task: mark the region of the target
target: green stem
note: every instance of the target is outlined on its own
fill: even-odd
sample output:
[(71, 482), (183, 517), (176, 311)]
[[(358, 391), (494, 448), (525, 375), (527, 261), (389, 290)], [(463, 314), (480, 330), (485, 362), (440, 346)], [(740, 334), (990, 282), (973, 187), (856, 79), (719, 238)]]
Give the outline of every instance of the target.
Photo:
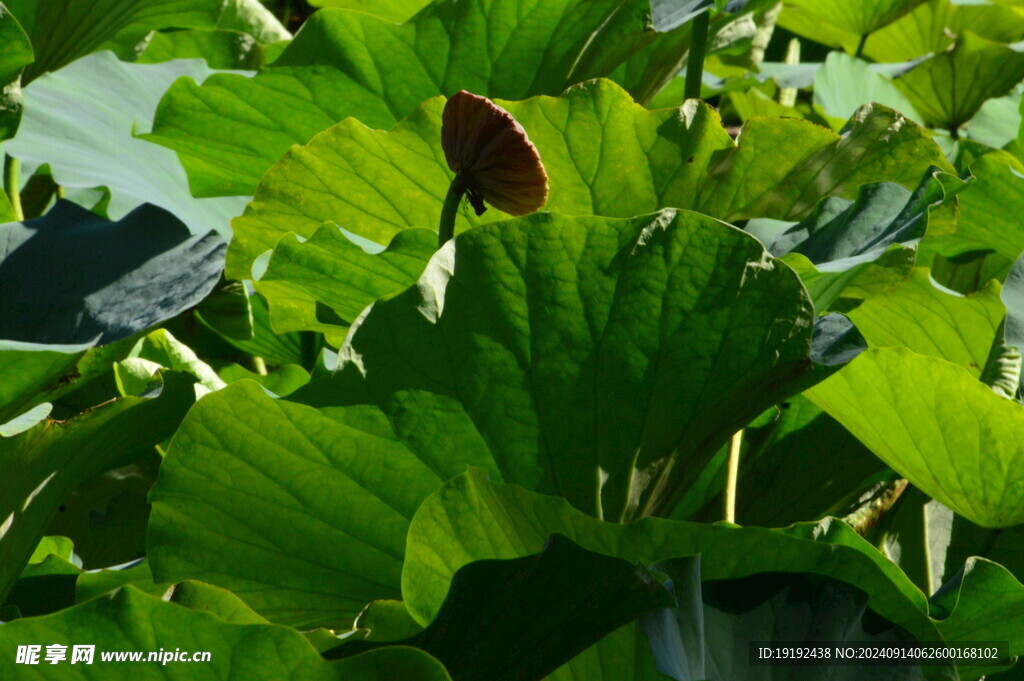
[(461, 174), (457, 174), (451, 183), (445, 199), (440, 218), (438, 248), (442, 246), (454, 236), (454, 225), (459, 206), (466, 189), (465, 179)]
[(21, 201), (20, 192), (20, 183), (19, 178), (20, 160), (9, 156), (5, 156), (4, 167), (4, 189), (7, 195), (13, 210), (15, 221), (20, 221), (24, 220), (24, 214)]
[(737, 488), (741, 450), (743, 438), (743, 428), (734, 434), (730, 442), (726, 484), (724, 495), (724, 520), (735, 524)]
[(700, 99), (704, 63), (707, 47), (710, 17), (710, 12), (706, 11), (694, 18), (692, 26), (691, 44), (687, 61), (687, 67), (684, 92), (684, 99)]
[(855, 58), (861, 58), (868, 38), (870, 34), (862, 35), (860, 39), (854, 55)]
[(253, 355), (251, 357), (251, 362), (255, 373), (262, 376), (266, 376), (268, 373), (265, 361), (261, 356)]

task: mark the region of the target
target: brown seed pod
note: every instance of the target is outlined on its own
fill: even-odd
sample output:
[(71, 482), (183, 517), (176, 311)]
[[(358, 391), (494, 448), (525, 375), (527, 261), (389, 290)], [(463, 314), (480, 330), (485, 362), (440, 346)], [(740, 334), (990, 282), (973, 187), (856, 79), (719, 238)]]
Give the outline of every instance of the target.
[(485, 211), (485, 202), (504, 212), (515, 216), (524, 215), (538, 210), (546, 203), (548, 192), (548, 178), (538, 153), (523, 127), (506, 111), (488, 99), (465, 91), (461, 91), (448, 100), (443, 112), (442, 129), (442, 144), (449, 167), (465, 185), (469, 200), (478, 216)]

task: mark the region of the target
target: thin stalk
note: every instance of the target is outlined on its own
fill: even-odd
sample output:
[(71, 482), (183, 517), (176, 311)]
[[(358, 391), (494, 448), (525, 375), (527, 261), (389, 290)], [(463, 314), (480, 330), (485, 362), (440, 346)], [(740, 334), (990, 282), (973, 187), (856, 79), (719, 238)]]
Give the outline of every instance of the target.
[(742, 429), (734, 433), (730, 442), (726, 483), (724, 501), (724, 520), (731, 523), (735, 523), (736, 511), (737, 484), (739, 472), (740, 457), (744, 431)]
[(253, 355), (251, 357), (251, 363), (255, 372), (259, 375), (266, 376), (268, 373), (265, 361), (261, 356)]
[(861, 58), (868, 38), (870, 34), (863, 34), (860, 39), (854, 55), (856, 59), (857, 58)]
[[(786, 65), (799, 65), (801, 57), (801, 44), (798, 38), (793, 38), (788, 45), (785, 61)], [(798, 93), (797, 88), (780, 88), (778, 92), (778, 97), (777, 101), (784, 106), (790, 107), (794, 107), (796, 103)]]
[(454, 236), (454, 225), (459, 206), (467, 188), (465, 179), (461, 174), (457, 174), (451, 183), (445, 199), (440, 218), (438, 248), (440, 248)]
[(62, 185), (56, 185), (55, 195), (57, 199), (62, 199), (66, 198), (66, 188)]
[(691, 36), (691, 44), (687, 61), (687, 67), (684, 92), (684, 99), (700, 99), (704, 64), (707, 48), (710, 17), (710, 12), (706, 11), (694, 18)]
[(24, 214), (20, 194), (20, 180), (19, 176), (20, 166), (20, 160), (10, 156), (5, 156), (4, 167), (4, 189), (7, 195), (13, 210), (15, 221), (20, 221), (24, 220)]

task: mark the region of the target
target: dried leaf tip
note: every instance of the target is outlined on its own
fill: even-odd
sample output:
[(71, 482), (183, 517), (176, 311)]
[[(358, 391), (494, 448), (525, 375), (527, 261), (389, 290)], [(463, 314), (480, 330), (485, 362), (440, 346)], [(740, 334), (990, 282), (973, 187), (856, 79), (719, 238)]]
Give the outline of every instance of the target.
[(449, 167), (463, 183), (471, 203), (479, 216), (485, 209), (484, 202), (510, 215), (519, 216), (539, 210), (546, 202), (548, 194), (548, 178), (538, 152), (522, 126), (505, 110), (484, 97), (461, 91), (449, 99), (444, 109), (442, 123), (442, 144)]

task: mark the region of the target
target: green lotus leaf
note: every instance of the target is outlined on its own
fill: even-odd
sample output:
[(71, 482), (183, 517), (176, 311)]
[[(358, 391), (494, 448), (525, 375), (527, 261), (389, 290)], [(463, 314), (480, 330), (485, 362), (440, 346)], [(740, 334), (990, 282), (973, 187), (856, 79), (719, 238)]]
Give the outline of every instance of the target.
[(13, 341), (0, 341), (0, 422), (4, 423), (24, 412), (57, 396), (82, 373), (75, 367), (86, 354), (92, 343), (68, 346), (51, 346)]
[(158, 584), (154, 582), (148, 563), (144, 559), (128, 566), (118, 566), (110, 568), (84, 572), (80, 574), (76, 582), (75, 593), (75, 603), (82, 603), (112, 592), (129, 584), (141, 591), (159, 597), (166, 595), (172, 584)]
[(204, 235), (212, 230), (229, 237), (229, 220), (240, 213), (246, 201), (236, 198), (197, 200), (190, 195), (186, 176), (173, 152), (132, 137), (134, 130), (151, 122), (158, 99), (177, 77), (187, 75), (201, 80), (212, 72), (201, 60), (183, 60), (157, 64), (131, 64), (118, 61), (112, 53), (104, 52), (86, 57), (54, 73), (41, 77), (25, 89), (26, 111), (18, 135), (5, 144), (7, 153), (31, 165), (49, 164), (55, 183), (68, 188), (108, 187), (110, 195), (105, 214), (116, 221), (145, 202), (162, 207), (180, 219), (193, 234)]
[[(685, 489), (687, 476), (699, 471), (730, 435), (817, 372), (809, 361), (812, 309), (792, 271), (776, 268), (759, 243), (740, 232), (697, 213), (667, 211), (629, 220), (575, 218), (541, 213), (468, 231), (452, 250), (443, 250), (433, 259), (416, 286), (391, 299), (375, 303), (352, 329), (340, 354), (349, 362), (339, 371), (364, 377), (367, 392), (390, 416), (399, 436), (415, 449), (442, 458), (465, 457), (465, 453), (440, 445), (444, 433), (473, 432), (505, 480), (567, 497), (577, 508), (613, 520), (671, 510)], [(314, 389), (315, 398), (330, 403), (330, 385)], [(722, 300), (730, 300), (728, 316), (721, 315)]]
[(301, 366), (313, 366), (320, 350), (319, 342), (309, 334), (291, 333), (275, 333), (271, 327), (270, 312), (264, 299), (258, 293), (247, 297), (248, 311), (251, 311), (252, 319), (251, 325), (252, 333), (250, 338), (238, 338), (231, 328), (226, 328), (216, 320), (207, 321), (205, 316), (197, 315), (198, 319), (209, 329), (219, 336), (227, 343), (244, 353), (262, 358), (269, 364), (281, 366), (289, 364), (297, 364)]
[[(989, 560), (971, 557), (967, 559), (960, 573), (933, 598), (933, 608), (949, 614), (938, 624), (947, 641), (1008, 641), (1010, 655), (1018, 658), (1024, 654), (1024, 591), (1021, 582), (1002, 566)], [(994, 674), (1000, 669), (989, 666), (971, 666), (964, 664), (959, 669), (962, 679), (972, 679)], [(1012, 679), (1020, 674), (1022, 670), (1019, 664), (1011, 675), (995, 677)]]
[(271, 317), (274, 329), (280, 333), (310, 329), (323, 332), (339, 346), (343, 340), (348, 326), (369, 303), (412, 284), (419, 276), (437, 247), (437, 234), (431, 230), (404, 230), (395, 236), (386, 250), (372, 255), (355, 243), (333, 224), (324, 224), (309, 239), (303, 240), (293, 234), (282, 236), (270, 259), (266, 270), (255, 283), (256, 290), (273, 302)]
[(183, 78), (166, 94), (157, 112), (152, 133), (147, 138), (177, 151), (188, 173), (195, 196), (250, 195), (263, 173), (294, 144), (302, 144), (334, 123), (353, 116), (373, 127), (389, 127), (414, 111), (423, 100), (463, 89), (491, 97), (518, 99), (540, 94), (557, 95), (574, 82), (606, 75), (656, 37), (647, 0), (551, 0), (537, 6), (532, 0), (485, 0), (476, 4), (451, 0), (430, 4), (404, 24), (394, 24), (364, 12), (329, 8), (314, 13), (282, 55), (252, 79), (236, 75), (216, 75), (201, 86)]
[(919, 122), (924, 121), (908, 100), (890, 80), (872, 69), (868, 62), (840, 52), (829, 52), (821, 69), (814, 76), (813, 91), (813, 100), (826, 115), (844, 120), (854, 113), (865, 102), (876, 102), (900, 112), (910, 119)]
[[(140, 207), (118, 222), (110, 222), (70, 202), (60, 201), (45, 217), (0, 226), (3, 241), (0, 250), (0, 305), (7, 313), (0, 320), (0, 337), (26, 342), (54, 344), (112, 343), (171, 318), (200, 301), (219, 280), (225, 243), (214, 234), (192, 238), (184, 224), (166, 211), (148, 205)], [(39, 272), (50, 273), (41, 279)]]
[[(0, 2), (0, 142), (12, 137), (18, 129), (23, 109), (23, 100), (21, 90), (21, 75), (24, 67), (32, 62), (35, 58), (31, 43), (17, 19), (4, 5)], [(0, 207), (0, 221), (4, 216)]]
[[(785, 15), (797, 15), (790, 20), (797, 26), (808, 26), (823, 23), (834, 29), (857, 36), (867, 36), (905, 15), (927, 0), (787, 0), (785, 6)], [(790, 16), (786, 16), (781, 24), (789, 28)]]
[(464, 469), (458, 462), (435, 470), (396, 439), (384, 415), (376, 407), (356, 406), (321, 410), (269, 397), (257, 383), (242, 381), (203, 398), (185, 420), (171, 444), (150, 499), (153, 505), (149, 531), (149, 559), (157, 582), (176, 582), (189, 577), (229, 588), (261, 614), (274, 621), (305, 627), (318, 626), (346, 629), (366, 603), (381, 598), (400, 598), (399, 584), (407, 525), (417, 507), (442, 481)]
[(486, 560), (462, 566), (453, 577), (449, 593), (436, 618), (427, 628), (407, 639), (391, 643), (349, 642), (325, 653), (328, 659), (342, 659), (368, 650), (400, 645), (421, 648), (443, 663), (454, 679), (488, 678), (497, 681), (539, 681), (603, 637), (649, 611), (674, 605), (668, 591), (642, 566), (586, 550), (563, 535), (551, 535), (540, 554), (508, 560)]
[(1006, 527), (1024, 523), (1024, 452), (1020, 443), (1024, 432), (1024, 407), (998, 395), (963, 367), (942, 359), (915, 354), (904, 348), (882, 348), (866, 351), (832, 377), (806, 392), (810, 399), (843, 424), (875, 454), (927, 494), (972, 521), (986, 527)]
[(872, 297), (847, 314), (872, 347), (905, 347), (918, 354), (941, 358), (962, 366), (978, 379), (985, 366), (998, 329), (1006, 312), (1000, 297), (1000, 285), (994, 281), (969, 297), (941, 288), (932, 282), (927, 269), (917, 267), (906, 281), (885, 294)]
[(810, 292), (819, 312), (827, 310), (841, 298), (860, 299), (887, 291), (909, 275), (916, 259), (916, 245), (924, 235), (944, 235), (954, 228), (957, 215), (956, 197), (967, 185), (955, 176), (929, 170), (913, 192), (895, 183), (873, 183), (859, 187), (855, 201), (829, 197), (821, 201), (810, 216), (796, 224), (772, 220), (758, 219), (747, 221), (746, 230), (758, 237), (775, 256), (783, 256), (798, 272)]
[[(446, 483), (419, 508), (410, 528), (402, 586), (406, 605), (420, 623), (430, 622), (440, 607), (456, 569), (477, 560), (497, 558), (508, 559), (537, 552), (549, 532), (562, 533), (585, 548), (646, 565), (673, 557), (701, 555), (702, 580), (738, 579), (767, 572), (786, 573), (810, 573), (830, 577), (852, 585), (868, 594), (870, 607), (916, 636), (933, 640), (938, 634), (935, 624), (926, 617), (927, 601), (899, 570), (846, 525), (833, 519), (817, 523), (802, 523), (783, 530), (690, 523), (651, 518), (625, 525), (600, 522), (571, 508), (563, 499), (535, 494), (513, 485), (488, 482), (481, 471), (470, 471)], [(612, 680), (618, 678), (655, 679), (663, 678), (652, 669), (652, 658), (646, 638), (632, 625), (616, 631), (548, 678), (555, 680), (579, 678)]]
[(965, 30), (953, 46), (925, 60), (892, 81), (910, 101), (925, 123), (955, 131), (974, 116), (986, 100), (1007, 94), (1024, 76), (1024, 53), (1005, 45)]
[[(258, 678), (285, 678), (297, 681), (335, 681), (339, 679), (366, 681), (404, 680), (413, 681), (452, 681), (441, 664), (420, 651), (396, 646), (337, 662), (326, 662), (299, 633), (283, 627), (257, 623), (235, 623), (146, 594), (128, 585), (109, 598), (99, 598), (49, 616), (16, 620), (0, 627), (0, 639), (4, 648), (13, 651), (24, 645), (67, 645), (65, 661), (46, 670), (47, 676), (62, 681), (141, 679), (161, 680), (178, 678), (186, 667), (188, 678), (200, 681), (240, 681)], [(208, 662), (103, 663), (101, 654), (111, 652), (141, 652), (144, 660), (150, 651), (177, 651), (204, 652), (210, 655)], [(28, 666), (18, 664), (13, 653), (0, 660), (0, 673), (6, 678), (18, 678)], [(71, 663), (74, 645), (95, 645), (93, 664)], [(45, 646), (39, 653), (40, 663), (46, 654)]]
[(48, 420), (14, 437), (0, 439), (0, 461), (11, 474), (0, 498), (0, 515), (5, 518), (5, 531), (0, 540), (0, 599), (5, 596), (48, 527), (57, 515), (59, 506), (81, 484), (108, 470), (131, 462), (171, 435), (194, 400), (190, 379), (168, 372), (159, 398), (154, 399), (128, 398), (116, 401), (63, 423)]
[(159, 582), (195, 578), (232, 589), (271, 620), (303, 625), (348, 623), (370, 600), (397, 598), (406, 527), (419, 503), (442, 482), (474, 464), (506, 479), (564, 494), (580, 507), (612, 519), (642, 513), (641, 506), (669, 508), (734, 430), (829, 369), (810, 361), (813, 312), (795, 274), (773, 263), (754, 239), (735, 229), (694, 213), (668, 211), (630, 220), (538, 214), (464, 233), (434, 258), (416, 287), (369, 309), (343, 351), (349, 362), (335, 375), (317, 379), (284, 400), (272, 400), (253, 384), (239, 383), (204, 398), (190, 414), (171, 445), (152, 496), (149, 555)]
[(128, 4), (117, 0), (100, 0), (83, 4), (74, 0), (5, 0), (6, 7), (17, 16), (36, 50), (35, 60), (25, 71), (23, 82), (27, 84), (44, 73), (57, 70), (80, 57), (104, 48), (108, 42), (140, 42), (150, 31), (169, 28), (185, 29), (194, 28), (202, 29), (229, 28), (245, 32), (265, 43), (286, 38), (290, 35), (258, 0), (198, 0), (184, 4), (178, 0), (137, 0)]
[(285, 364), (264, 375), (252, 372), (237, 364), (230, 364), (217, 371), (218, 375), (225, 383), (231, 383), (247, 379), (255, 381), (274, 394), (280, 396), (286, 396), (309, 382), (310, 376), (302, 367), (296, 364)]

